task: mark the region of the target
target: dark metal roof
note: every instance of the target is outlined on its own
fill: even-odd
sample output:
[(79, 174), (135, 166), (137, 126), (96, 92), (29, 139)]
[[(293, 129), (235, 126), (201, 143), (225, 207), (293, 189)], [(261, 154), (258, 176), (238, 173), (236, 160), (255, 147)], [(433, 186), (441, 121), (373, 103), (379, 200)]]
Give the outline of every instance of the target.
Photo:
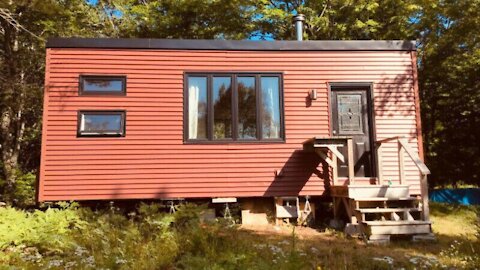
[(416, 50), (415, 41), (385, 40), (362, 40), (340, 41), (329, 40), (307, 41), (259, 41), (243, 40), (239, 41), (235, 40), (198, 40), (176, 39), (137, 39), (103, 38), (49, 38), (45, 47), (50, 48), (98, 48), (153, 49), (173, 49), (196, 50), (224, 50), (257, 51), (409, 51)]

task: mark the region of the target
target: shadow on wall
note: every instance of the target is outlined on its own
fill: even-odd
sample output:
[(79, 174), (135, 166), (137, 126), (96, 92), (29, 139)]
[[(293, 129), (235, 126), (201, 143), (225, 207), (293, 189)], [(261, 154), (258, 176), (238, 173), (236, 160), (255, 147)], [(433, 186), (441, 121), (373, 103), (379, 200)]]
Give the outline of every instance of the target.
[[(405, 74), (394, 76), (396, 77), (389, 76), (375, 83), (373, 91), (374, 101), (374, 113), (376, 118), (405, 119), (410, 119), (407, 117), (416, 117), (416, 114), (414, 83), (413, 71), (411, 66), (411, 62), (408, 62), (409, 68), (407, 69)], [(408, 135), (411, 137), (415, 137), (421, 131), (417, 125), (408, 131)]]
[[(49, 99), (49, 107), (53, 104), (57, 107), (59, 111), (63, 111), (68, 103), (74, 101), (70, 99), (79, 97), (78, 90), (78, 86), (66, 86), (59, 83), (50, 83), (45, 85), (44, 89), (45, 95), (48, 95)], [(78, 80), (77, 83), (78, 85)]]
[(319, 168), (321, 160), (315, 153), (308, 152), (301, 150), (295, 150), (284, 165), (265, 192), (263, 196), (271, 197), (274, 196), (298, 196), (299, 194), (304, 188), (307, 182), (311, 179), (309, 184), (312, 186), (322, 190), (322, 194), (317, 195), (323, 195), (330, 185), (328, 165), (324, 164)]
[[(110, 196), (110, 200), (116, 201), (117, 200), (133, 200), (140, 199), (142, 193), (145, 193), (142, 195), (148, 195), (147, 198), (141, 200), (147, 200), (151, 199), (156, 200), (171, 197), (171, 190), (167, 187), (166, 187), (161, 183), (152, 183), (150, 184), (146, 184), (143, 186), (138, 187), (134, 189), (121, 184), (116, 184), (114, 188), (110, 189), (112, 193), (106, 196)], [(123, 197), (126, 195), (130, 195), (132, 194), (138, 194), (138, 199), (137, 197), (127, 198)], [(126, 185), (134, 183), (136, 181), (132, 178)], [(144, 192), (148, 189), (148, 193)], [(173, 197), (170, 199), (178, 199)], [(142, 191), (137, 189), (144, 189)]]

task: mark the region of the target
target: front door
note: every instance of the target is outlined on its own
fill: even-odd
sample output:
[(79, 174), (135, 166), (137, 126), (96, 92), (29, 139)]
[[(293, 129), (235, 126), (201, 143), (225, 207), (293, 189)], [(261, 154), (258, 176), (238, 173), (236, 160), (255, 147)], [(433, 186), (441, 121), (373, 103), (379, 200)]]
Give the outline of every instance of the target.
[[(351, 137), (353, 140), (354, 171), (356, 177), (374, 177), (374, 158), (372, 146), (372, 129), (370, 95), (370, 88), (362, 87), (332, 87), (331, 95), (332, 115), (332, 135), (335, 137)], [(344, 177), (348, 176), (348, 172), (347, 161), (348, 157), (347, 152), (347, 146), (338, 148), (345, 158), (345, 162), (338, 162), (338, 175)]]

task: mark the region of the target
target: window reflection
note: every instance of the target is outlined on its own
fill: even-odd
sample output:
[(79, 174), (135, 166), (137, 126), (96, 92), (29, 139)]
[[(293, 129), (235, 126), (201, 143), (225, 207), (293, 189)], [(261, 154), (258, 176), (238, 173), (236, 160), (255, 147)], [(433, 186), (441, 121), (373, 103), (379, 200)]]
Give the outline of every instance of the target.
[(280, 105), (279, 82), (279, 77), (261, 77), (262, 105), (262, 138), (280, 138), (281, 134), (280, 129)]
[(238, 83), (238, 138), (245, 139), (256, 139), (256, 123), (257, 119), (256, 112), (256, 105), (255, 82), (255, 77), (238, 77), (237, 81)]
[(82, 126), (81, 130), (87, 132), (116, 132), (121, 131), (122, 127), (121, 123), (122, 121), (122, 117), (120, 114), (116, 115), (109, 115), (87, 114), (82, 114)]
[(219, 139), (232, 138), (232, 101), (231, 78), (229, 77), (213, 77), (213, 105), (214, 124), (213, 135), (214, 139)]
[(189, 139), (207, 139), (207, 77), (188, 77), (188, 113), (189, 111), (188, 121)]
[(82, 76), (81, 78), (82, 87), (82, 91), (88, 93), (104, 92), (105, 93), (120, 93), (124, 92), (125, 86), (125, 78), (113, 77), (108, 77), (86, 76)]
[(283, 135), (281, 101), (281, 76), (272, 74), (245, 74), (197, 74), (187, 75), (186, 95), (185, 96), (188, 107), (185, 111), (188, 113), (186, 126), (188, 130), (186, 139), (205, 140), (257, 140), (282, 139)]

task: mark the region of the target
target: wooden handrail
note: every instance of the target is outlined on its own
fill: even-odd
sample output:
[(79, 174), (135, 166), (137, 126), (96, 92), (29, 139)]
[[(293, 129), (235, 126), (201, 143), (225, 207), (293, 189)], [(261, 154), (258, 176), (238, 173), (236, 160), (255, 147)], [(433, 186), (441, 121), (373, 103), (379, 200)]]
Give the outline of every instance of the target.
[(380, 140), (378, 140), (375, 142), (377, 146), (382, 144), (383, 143), (394, 141), (396, 141), (400, 139), (405, 138), (405, 136), (393, 136), (395, 137), (391, 137)]
[(422, 174), (423, 175), (427, 175), (431, 173), (427, 166), (413, 150), (408, 144), (408, 141), (404, 138), (398, 140), (401, 145), (402, 146), (413, 161)]
[(425, 163), (421, 160), (419, 156), (409, 145), (407, 139), (403, 136), (397, 136), (388, 138), (376, 141), (376, 145), (378, 168), (378, 178), (380, 183), (383, 183), (382, 162), (382, 151), (381, 149), (382, 143), (397, 141), (398, 145), (399, 171), (399, 179), (401, 185), (405, 182), (404, 157), (405, 152), (407, 153), (419, 170), (421, 174), (420, 185), (421, 189), (422, 201), (422, 212), (423, 220), (429, 221), (429, 207), (427, 175), (431, 173)]

